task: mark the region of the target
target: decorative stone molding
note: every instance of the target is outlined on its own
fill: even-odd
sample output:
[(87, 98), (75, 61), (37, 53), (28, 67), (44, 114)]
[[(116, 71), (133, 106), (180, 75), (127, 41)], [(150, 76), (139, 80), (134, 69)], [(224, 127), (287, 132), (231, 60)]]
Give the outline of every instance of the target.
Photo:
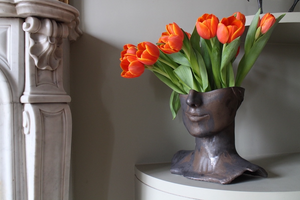
[(69, 195), (70, 158), (71, 150), (71, 136), (72, 122), (70, 109), (68, 103), (71, 99), (66, 93), (63, 87), (63, 43), (68, 36), (69, 30), (66, 24), (51, 19), (45, 18), (28, 17), (23, 24), (23, 29), (25, 33), (25, 87), (21, 101), (24, 105), (23, 118), (23, 128), (25, 135), (25, 144), (27, 188), (27, 196), (28, 200), (37, 200), (41, 199), (46, 200), (69, 200)]
[(23, 123), (23, 131), (25, 135), (26, 133), (26, 135), (30, 133), (30, 124), (31, 126), (30, 120), (30, 116), (28, 112), (29, 111), (25, 111), (24, 109), (23, 114), (23, 119), (22, 117)]
[(69, 40), (76, 40), (81, 34), (79, 27), (79, 12), (71, 6), (56, 0), (0, 0), (0, 134), (0, 200), (69, 200), (70, 164), (72, 124), (71, 113), (68, 103), (72, 100), (63, 87), (63, 77), (64, 59), (69, 58), (65, 54), (69, 44)]

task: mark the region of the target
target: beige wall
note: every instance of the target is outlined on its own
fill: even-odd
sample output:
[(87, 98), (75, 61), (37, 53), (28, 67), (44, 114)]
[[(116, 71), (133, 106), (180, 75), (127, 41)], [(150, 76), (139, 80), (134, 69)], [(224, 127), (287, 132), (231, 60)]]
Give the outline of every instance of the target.
[[(206, 12), (215, 14), (220, 18), (231, 15), (234, 11), (240, 11), (247, 15), (255, 14), (257, 7), (256, 0), (201, 0), (85, 0), (79, 1), (71, 0), (71, 4), (81, 12), (81, 26), (84, 33), (80, 39), (71, 45), (71, 87), (73, 123), (72, 163), (73, 177), (73, 194), (74, 200), (134, 200), (134, 164), (139, 163), (168, 162), (176, 151), (183, 149), (192, 149), (194, 144), (193, 138), (189, 136), (182, 123), (180, 116), (176, 119), (172, 120), (168, 102), (171, 90), (164, 85), (152, 74), (148, 71), (139, 78), (131, 80), (120, 78), (119, 58), (122, 46), (127, 43), (135, 44), (144, 41), (156, 42), (167, 23), (175, 22), (188, 32), (192, 31), (196, 19)], [(298, 120), (300, 116), (300, 107), (298, 99), (300, 98), (300, 82), (298, 78), (300, 74), (299, 44), (269, 44), (242, 86), (246, 88), (246, 98), (237, 116), (237, 147), (242, 156), (255, 156), (279, 153), (300, 151), (298, 143), (299, 139), (298, 131), (300, 127)], [(265, 0), (264, 5), (265, 12), (276, 12), (288, 9), (294, 0)]]

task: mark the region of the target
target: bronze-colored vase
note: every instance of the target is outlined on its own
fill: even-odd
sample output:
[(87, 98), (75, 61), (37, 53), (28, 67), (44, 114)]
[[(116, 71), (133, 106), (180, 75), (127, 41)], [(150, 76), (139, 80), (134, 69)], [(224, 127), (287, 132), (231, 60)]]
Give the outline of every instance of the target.
[(236, 178), (243, 174), (256, 176), (267, 177), (267, 172), (262, 168), (240, 157), (236, 150), (234, 133), (236, 112), (243, 100), (244, 94), (244, 88), (238, 87), (230, 87), (202, 93), (191, 90), (188, 95), (180, 95), (181, 106), (183, 113), (183, 121), (185, 126), (191, 135), (195, 137), (196, 144), (194, 150), (182, 150), (176, 153), (172, 159), (171, 173), (181, 175), (188, 178), (201, 181), (216, 182), (216, 183), (227, 184), (231, 182)]

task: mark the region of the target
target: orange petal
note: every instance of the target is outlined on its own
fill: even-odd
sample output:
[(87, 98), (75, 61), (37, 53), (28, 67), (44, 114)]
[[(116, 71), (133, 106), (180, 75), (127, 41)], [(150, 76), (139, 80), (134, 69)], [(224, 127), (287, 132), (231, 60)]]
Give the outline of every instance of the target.
[(270, 29), (275, 22), (276, 21), (275, 17), (271, 17), (267, 19), (262, 23), (261, 24), (261, 33), (264, 34)]
[(132, 72), (126, 71), (122, 71), (121, 76), (124, 78), (136, 78), (136, 76), (132, 74), (130, 73)]
[(201, 22), (201, 23), (209, 17), (209, 15), (210, 14), (206, 13), (204, 14), (196, 20), (199, 22)]
[(239, 20), (245, 25), (246, 20), (245, 15), (239, 12), (236, 12), (232, 15), (236, 17), (235, 18)]
[(210, 39), (210, 31), (208, 27), (202, 23), (197, 23), (196, 26), (197, 31), (200, 36), (201, 37), (205, 39)]
[(219, 22), (219, 19), (215, 16), (213, 14), (210, 22), (211, 26), (210, 24), (210, 29), (212, 36), (210, 37), (215, 37), (217, 31), (217, 27)]
[(227, 42), (229, 38), (229, 31), (226, 26), (222, 23), (219, 23), (217, 31), (217, 37), (219, 41), (223, 44), (227, 43)]
[(169, 42), (170, 47), (177, 52), (181, 50), (183, 43), (182, 39), (178, 36), (174, 35), (175, 36), (170, 36), (169, 39), (168, 44)]
[(121, 69), (126, 70), (124, 71), (128, 71), (128, 67), (130, 63), (127, 59), (123, 59), (120, 64)]
[(167, 54), (177, 53), (172, 49), (170, 48), (169, 44), (164, 44), (166, 45), (162, 45), (158, 46), (161, 51)]
[(149, 42), (145, 42), (146, 46), (147, 53), (148, 51), (150, 55), (155, 57), (159, 57), (160, 53), (156, 45), (153, 44)]
[(137, 60), (129, 64), (128, 70), (129, 70), (131, 74), (135, 75), (137, 77), (139, 76), (144, 72), (145, 68), (143, 64)]

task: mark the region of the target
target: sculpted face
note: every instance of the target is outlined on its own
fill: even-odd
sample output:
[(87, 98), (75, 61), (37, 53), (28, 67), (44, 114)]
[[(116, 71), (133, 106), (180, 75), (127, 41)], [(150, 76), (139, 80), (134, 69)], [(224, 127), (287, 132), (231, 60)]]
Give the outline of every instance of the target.
[(192, 90), (190, 92), (188, 95), (181, 95), (181, 105), (183, 112), (183, 121), (189, 133), (195, 137), (205, 137), (214, 135), (221, 131), (233, 123), (235, 118), (236, 112), (243, 99), (244, 89), (237, 87), (232, 88), (227, 88), (215, 90), (208, 92), (203, 93)]

